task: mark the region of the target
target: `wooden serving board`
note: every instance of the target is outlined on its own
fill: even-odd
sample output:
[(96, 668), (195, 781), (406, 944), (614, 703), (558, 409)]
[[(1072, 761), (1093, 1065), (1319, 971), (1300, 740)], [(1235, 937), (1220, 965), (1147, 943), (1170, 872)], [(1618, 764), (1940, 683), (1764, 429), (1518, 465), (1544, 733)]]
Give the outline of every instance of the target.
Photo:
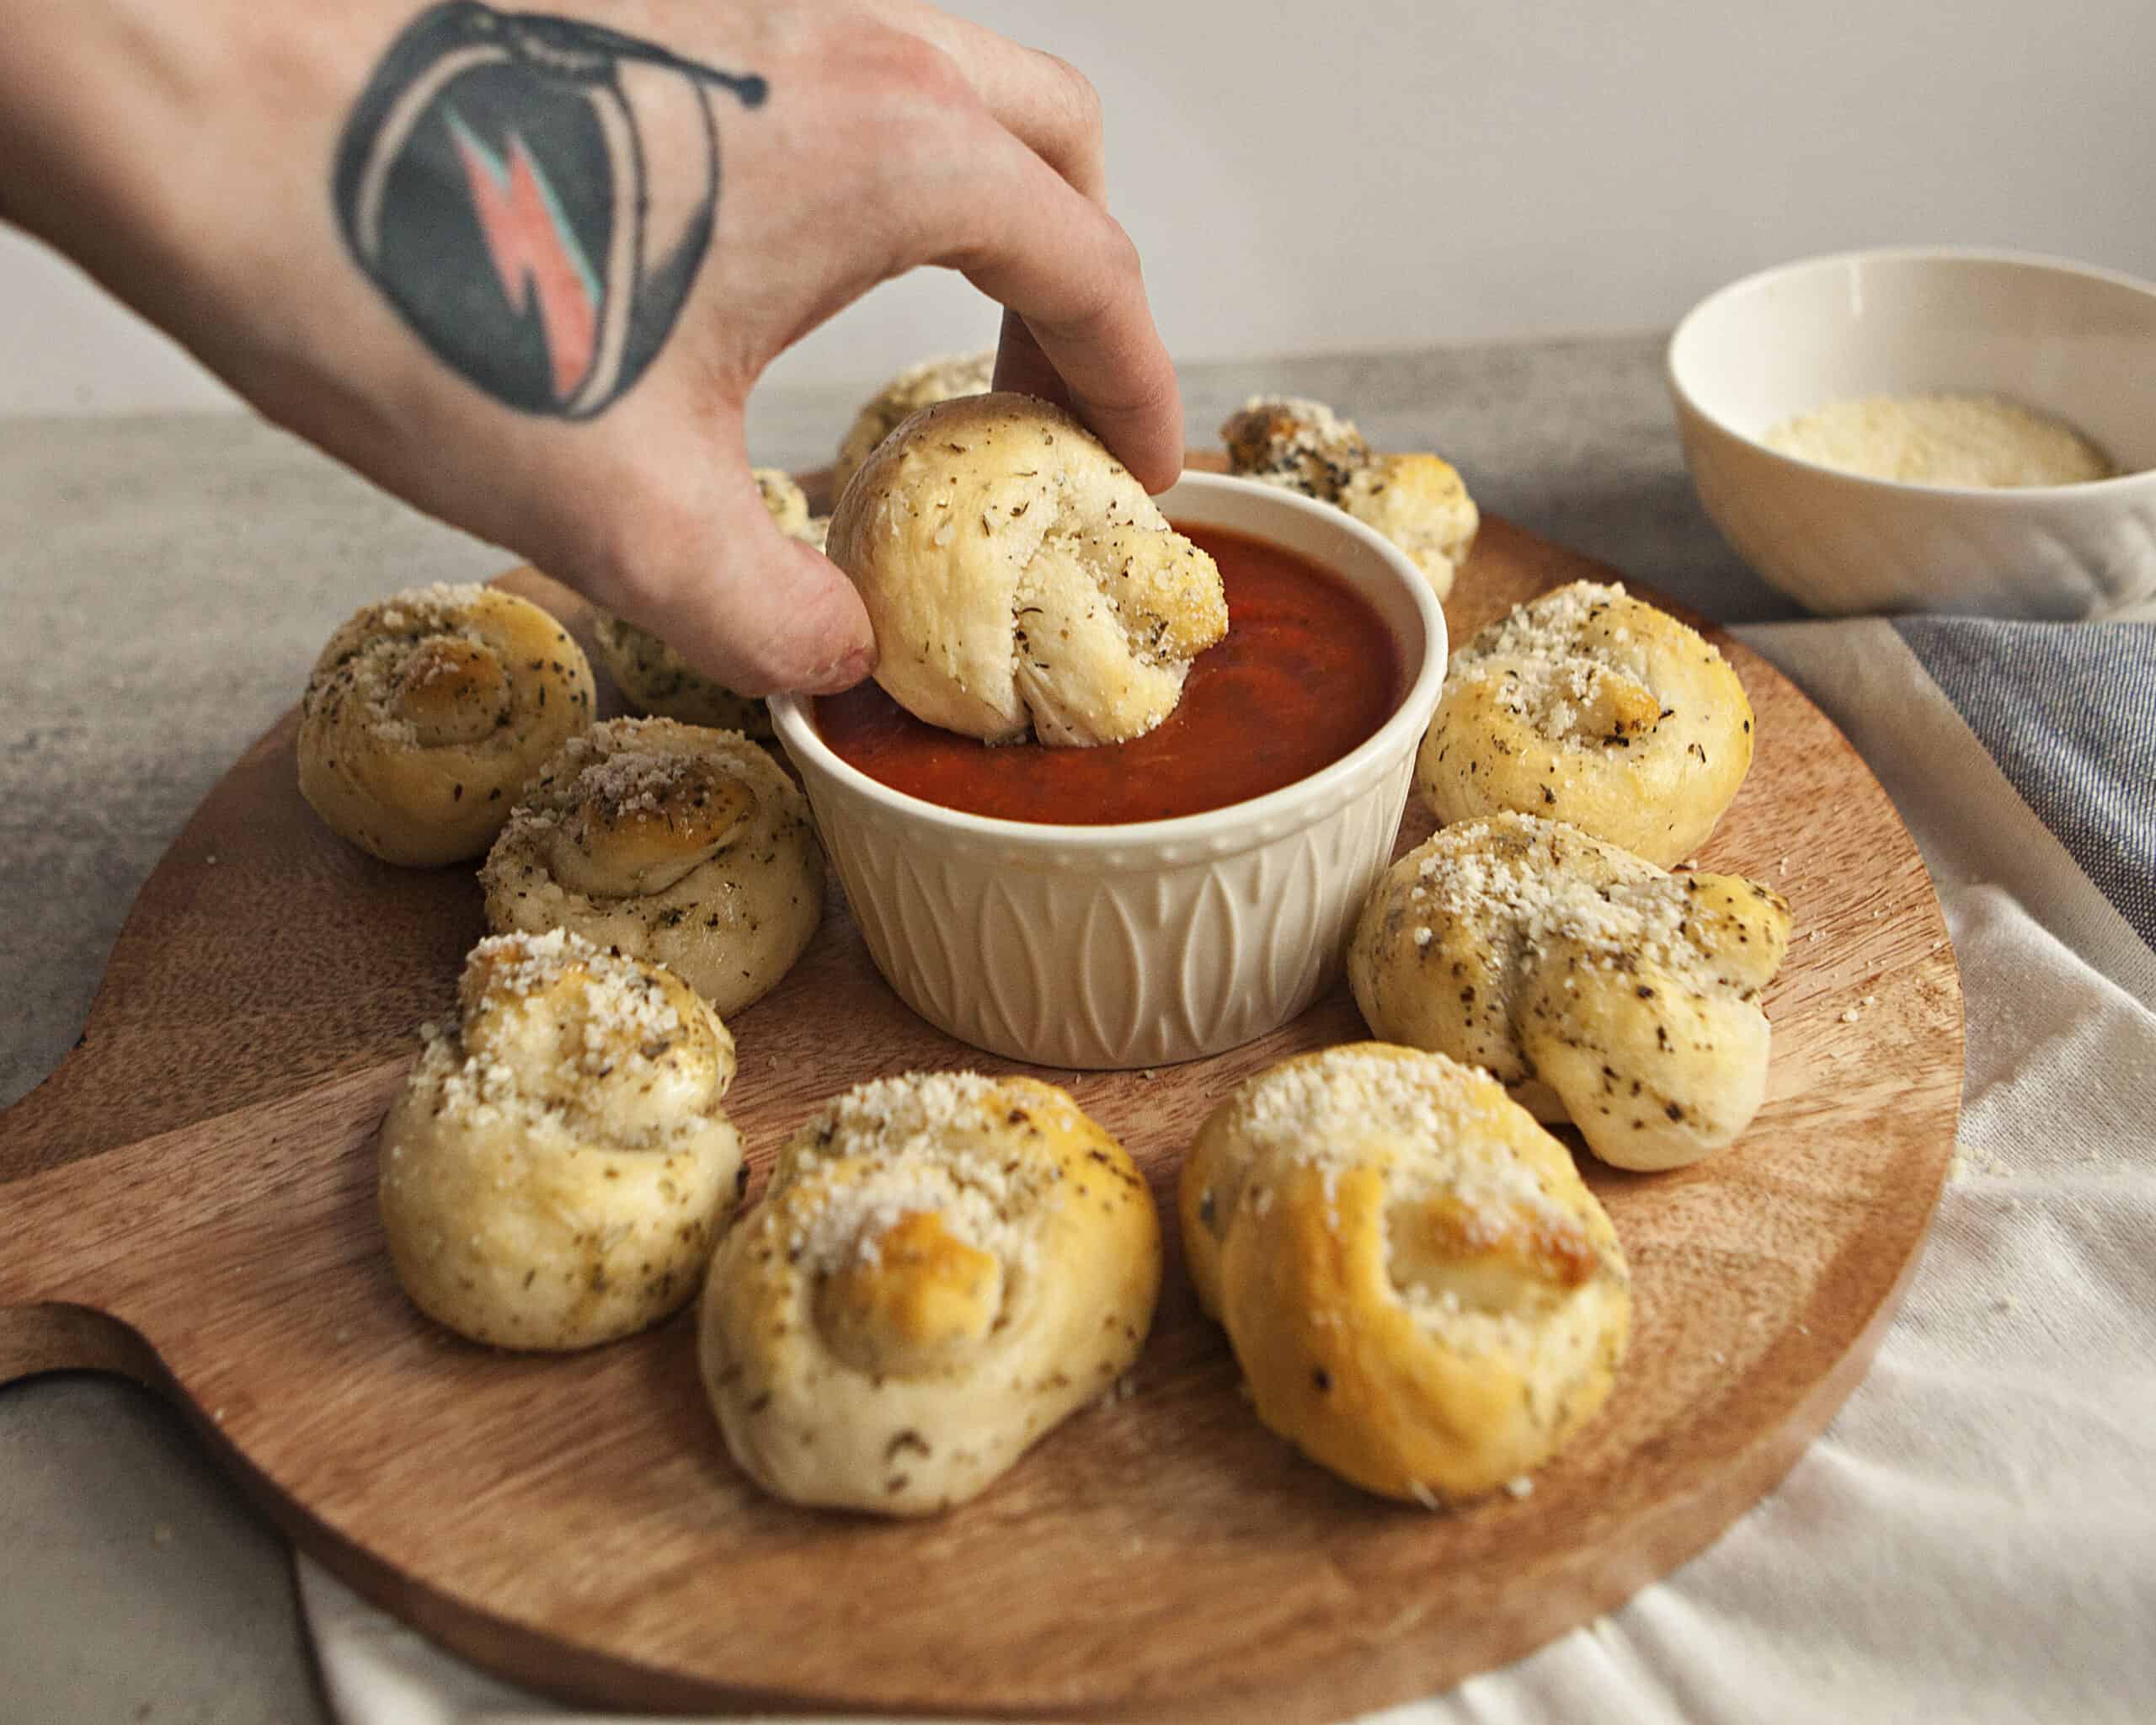
[[(466, 1344), (418, 1317), (391, 1278), (373, 1205), (375, 1130), (426, 1018), (448, 1011), (462, 953), (484, 931), (472, 872), (391, 869), (332, 837), (298, 797), (289, 714), (215, 788), (138, 896), (77, 1050), (0, 1122), (0, 1380), (59, 1367), (110, 1367), (163, 1388), (295, 1541), (378, 1602), (488, 1669), (569, 1699), (650, 1710), (836, 1707), (998, 1716), (1320, 1721), (1444, 1688), (1590, 1619), (1705, 1546), (1776, 1482), (1860, 1379), (1913, 1266), (1952, 1147), (1962, 1066), (1958, 981), (1940, 913), (1915, 848), (1878, 785), (1830, 723), (1758, 658), (1723, 638), (1757, 710), (1757, 764), (1703, 858), (1784, 890), (1797, 919), (1790, 964), (1768, 997), (1776, 1040), (1768, 1103), (1741, 1145), (1689, 1171), (1636, 1177), (1582, 1159), (1630, 1254), (1637, 1305), (1630, 1357), (1609, 1407), (1525, 1497), (1438, 1515), (1370, 1498), (1300, 1459), (1252, 1418), (1222, 1336), (1196, 1311), (1171, 1227), (1173, 1176), (1196, 1124), (1235, 1081), (1285, 1055), (1365, 1034), (1343, 985), (1286, 1029), (1227, 1056), (1150, 1075), (1047, 1071), (1129, 1146), (1171, 1220), (1164, 1299), (1129, 1397), (1082, 1411), (976, 1503), (922, 1524), (793, 1509), (762, 1497), (731, 1465), (698, 1386), (688, 1316), (636, 1339), (568, 1359), (517, 1357)], [(835, 890), (821, 932), (780, 989), (734, 1020), (742, 1067), (729, 1103), (757, 1167), (819, 1099), (858, 1080), (919, 1067), (1011, 1068), (931, 1030), (878, 978)], [(1492, 520), (1449, 607), (1454, 638), (1549, 585), (1612, 572)], [(527, 573), (510, 583), (582, 623), (580, 602)]]

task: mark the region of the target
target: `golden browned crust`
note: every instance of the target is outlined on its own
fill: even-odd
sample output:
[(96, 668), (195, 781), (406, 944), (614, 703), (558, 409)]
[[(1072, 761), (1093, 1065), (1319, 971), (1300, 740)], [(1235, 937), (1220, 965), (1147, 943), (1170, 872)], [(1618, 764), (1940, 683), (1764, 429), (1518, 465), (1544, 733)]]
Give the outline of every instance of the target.
[(593, 715), (594, 681), (583, 652), (554, 619), (529, 601), (487, 587), (438, 586), (409, 590), (359, 611), (334, 633), (318, 660), (303, 699), (296, 749), (302, 793), (333, 830), (385, 862), (430, 867), (478, 856), (488, 848), (528, 777)]
[(1120, 1145), (1059, 1090), (1029, 1079), (947, 1072), (875, 1081), (834, 1099), (786, 1144), (761, 1208), (730, 1234), (715, 1258), (701, 1315), (701, 1357), (706, 1387), (732, 1455), (765, 1489), (796, 1502), (905, 1516), (932, 1513), (981, 1493), (1047, 1429), (1113, 1387), (1137, 1358), (1151, 1322), (1161, 1274), (1160, 1227), (1148, 1188)]
[(378, 1199), (392, 1264), (409, 1297), (430, 1316), (472, 1339), (503, 1347), (552, 1350), (591, 1346), (648, 1327), (687, 1302), (698, 1286), (712, 1240), (738, 1199), (744, 1173), (739, 1138), (720, 1105), (736, 1071), (733, 1040), (717, 1017), (678, 979), (558, 932), (483, 940), (467, 961), (455, 1023), (430, 1028), (422, 1053), (380, 1132)]
[(1262, 1421), (1315, 1460), (1369, 1491), (1429, 1504), (1472, 1498), (1517, 1482), (1551, 1457), (1606, 1401), (1628, 1340), (1629, 1276), (1614, 1230), (1562, 1148), (1487, 1076), (1438, 1055), (1369, 1043), (1322, 1050), (1278, 1065), (1239, 1087), (1203, 1124), (1185, 1162), (1179, 1196), (1182, 1240), (1201, 1305), (1226, 1328)]
[(1689, 627), (1614, 585), (1580, 582), (1549, 593), (1486, 628), (1453, 655), (1441, 702), (1417, 754), (1417, 785), (1422, 799), (1442, 824), (1510, 810), (1562, 821), (1665, 868), (1694, 854), (1737, 793), (1751, 765), (1753, 713), (1741, 681), (1721, 654)]

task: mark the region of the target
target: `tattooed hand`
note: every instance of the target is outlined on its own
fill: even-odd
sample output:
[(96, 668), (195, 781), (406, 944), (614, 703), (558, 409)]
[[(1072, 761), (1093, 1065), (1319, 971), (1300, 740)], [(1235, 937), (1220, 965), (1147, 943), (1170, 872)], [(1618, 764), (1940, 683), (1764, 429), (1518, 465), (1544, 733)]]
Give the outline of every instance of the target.
[(873, 649), (858, 598), (833, 566), (772, 526), (750, 476), (741, 416), (750, 387), (776, 354), (878, 282), (923, 264), (956, 269), (1006, 307), (998, 384), (1065, 398), (1155, 489), (1179, 470), (1182, 435), (1173, 371), (1149, 315), (1134, 251), (1103, 207), (1100, 115), (1090, 87), (1067, 66), (911, 0), (567, 0), (573, 13), (512, 13), (471, 1), (262, 8), (242, 0), (101, 0), (77, 8), (27, 8), (0, 71), (0, 212), (43, 235), (188, 345), (264, 411), (433, 514), (513, 549), (665, 637), (705, 669), (744, 692), (844, 687), (871, 668)]

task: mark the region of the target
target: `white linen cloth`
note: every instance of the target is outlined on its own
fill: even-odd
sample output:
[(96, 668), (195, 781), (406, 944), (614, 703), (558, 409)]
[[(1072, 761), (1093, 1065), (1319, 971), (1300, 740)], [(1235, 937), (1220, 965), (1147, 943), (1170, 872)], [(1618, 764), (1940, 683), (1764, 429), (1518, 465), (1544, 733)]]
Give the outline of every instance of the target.
[[(1947, 911), (1967, 1010), (1967, 1079), (1958, 1153), (1919, 1274), (1865, 1381), (1784, 1483), (1702, 1555), (1604, 1618), (1448, 1694), (1369, 1716), (1370, 1725), (1577, 1721), (2147, 1721), (2156, 1717), (2156, 625), (1865, 621), (1764, 625), (1741, 632), (1830, 713), (1881, 779), (1920, 846)], [(474, 1672), (378, 1613), (303, 1559), (299, 1582), (331, 1702), (347, 1725), (532, 1725), (576, 1717)]]

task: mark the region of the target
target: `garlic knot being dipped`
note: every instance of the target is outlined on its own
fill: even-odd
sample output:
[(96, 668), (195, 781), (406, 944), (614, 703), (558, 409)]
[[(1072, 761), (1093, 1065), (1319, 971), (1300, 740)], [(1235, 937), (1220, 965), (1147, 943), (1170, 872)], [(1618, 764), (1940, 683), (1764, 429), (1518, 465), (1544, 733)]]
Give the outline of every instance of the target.
[(882, 443), (842, 496), (830, 526), (828, 553), (858, 587), (878, 642), (878, 681), (896, 702), (927, 723), (995, 743), (1035, 736), (1043, 744), (1082, 746), (1129, 740), (1154, 729), (1177, 708), (1192, 659), (1225, 634), (1229, 614), (1214, 559), (1171, 526), (1141, 484), (1068, 413), (1027, 396), (999, 393), (953, 400), (918, 412)]
[(479, 585), (438, 585), (407, 590), (359, 611), (334, 633), (316, 662), (304, 697), (296, 749), (302, 795), (338, 834), (387, 862), (431, 867), (482, 854), (506, 821), (512, 802), (531, 774), (592, 718), (594, 687), (589, 664), (574, 640), (550, 615), (522, 598)]
[(724, 1015), (742, 1009), (769, 991), (795, 962), (817, 927), (822, 911), (823, 859), (802, 793), (763, 750), (742, 735), (659, 719), (616, 719), (593, 727), (546, 765), (518, 804), (482, 871), (489, 925), (499, 932), (567, 927), (594, 942), (668, 967)]
[(1109, 1390), (1136, 1359), (1151, 1322), (1162, 1266), (1158, 1222), (1149, 1189), (1120, 1145), (1059, 1090), (1029, 1079), (920, 1073), (863, 1084), (831, 1101), (784, 1146), (761, 1206), (724, 1241), (712, 1264), (701, 1314), (702, 1364), (707, 1390), (731, 1454), (761, 1487), (791, 1501), (903, 1516), (929, 1514), (978, 1495), (1050, 1427)]
[(987, 393), (991, 387), (997, 350), (990, 348), (964, 355), (948, 355), (922, 360), (899, 371), (861, 407), (841, 442), (832, 472), (831, 495), (840, 498), (853, 476), (891, 432), (917, 411), (937, 403)]
[(678, 978), (558, 931), (542, 936), (493, 936), (473, 948), (461, 980), (456, 1022), (428, 1029), (422, 1053), (380, 1130), (378, 1200), (392, 1264), (407, 1294), (427, 1315), (472, 1339), (510, 1348), (572, 1349), (609, 1341), (656, 1323), (692, 1297), (718, 1231), (738, 1199), (744, 1176), (740, 1140), (721, 1106), (736, 1071), (734, 1040), (717, 1016)]

